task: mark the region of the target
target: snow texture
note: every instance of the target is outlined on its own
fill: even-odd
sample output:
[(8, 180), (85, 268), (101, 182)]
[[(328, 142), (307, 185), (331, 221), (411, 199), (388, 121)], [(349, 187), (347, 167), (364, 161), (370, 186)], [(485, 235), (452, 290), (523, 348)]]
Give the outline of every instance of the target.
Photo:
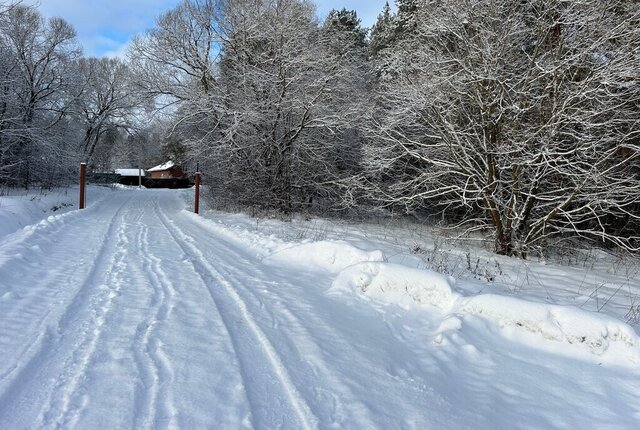
[(432, 271), (415, 269), (388, 263), (360, 263), (347, 268), (340, 273), (332, 284), (333, 290), (355, 290), (383, 303), (394, 304), (407, 308), (417, 305), (429, 305), (456, 316), (476, 315), (486, 318), (500, 328), (513, 327), (539, 335), (541, 341), (552, 341), (585, 346), (587, 350), (597, 355), (602, 355), (614, 346), (633, 365), (640, 362), (640, 338), (630, 326), (610, 316), (589, 312), (573, 307), (531, 302), (513, 297), (491, 294), (482, 294), (471, 297), (465, 297), (453, 291), (455, 280)]
[(266, 262), (277, 265), (292, 265), (311, 270), (326, 270), (333, 273), (337, 273), (348, 267), (360, 262), (371, 261), (384, 261), (384, 254), (380, 251), (365, 252), (345, 242), (320, 241), (318, 242), (306, 243), (294, 245), (290, 245), (277, 250), (265, 259)]
[[(256, 220), (243, 215), (205, 211), (201, 217), (190, 212), (191, 191), (118, 188), (101, 191), (89, 188), (89, 208), (60, 214), (11, 209), (3, 197), (0, 217), (13, 223), (0, 239), (0, 429), (45, 428), (242, 428), (275, 429), (379, 428), (384, 429), (605, 428), (636, 429), (640, 420), (640, 386), (639, 343), (636, 331), (615, 315), (578, 309), (568, 297), (566, 277), (574, 277), (569, 267), (533, 266), (527, 270), (544, 280), (544, 295), (566, 298), (563, 304), (543, 302), (534, 290), (508, 294), (487, 283), (445, 275), (419, 267), (420, 257), (407, 251), (405, 236), (414, 237), (416, 232), (340, 224)], [(629, 292), (635, 292), (637, 279), (628, 277)], [(512, 272), (510, 260), (500, 260), (505, 272)]]
[(452, 290), (451, 286), (455, 281), (435, 272), (410, 268), (398, 264), (382, 263), (360, 263), (343, 270), (333, 282), (333, 289), (343, 289), (351, 287), (355, 287), (369, 296), (385, 302), (398, 304), (407, 307), (416, 304), (426, 304), (442, 309), (450, 308), (456, 297)]
[(139, 169), (128, 168), (124, 169), (115, 169), (115, 173), (121, 176), (126, 177), (131, 177), (146, 176), (146, 173), (144, 169)]

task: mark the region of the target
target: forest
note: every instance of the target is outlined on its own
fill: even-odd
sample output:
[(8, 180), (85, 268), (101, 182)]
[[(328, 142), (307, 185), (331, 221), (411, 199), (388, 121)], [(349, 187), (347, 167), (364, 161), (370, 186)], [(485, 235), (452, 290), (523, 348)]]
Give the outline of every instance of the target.
[(386, 5), (372, 28), (364, 28), (354, 10), (333, 10), (321, 21), (311, 0), (186, 0), (157, 18), (154, 27), (136, 36), (124, 58), (92, 58), (84, 56), (73, 27), (61, 18), (45, 19), (36, 7), (0, 0), (0, 189), (63, 186), (76, 180), (78, 163), (86, 162), (93, 171), (104, 172), (119, 167), (149, 166), (169, 159), (188, 166), (200, 165), (211, 206), (222, 210), (269, 211), (287, 216), (298, 213), (342, 217), (399, 216), (449, 228), (460, 236), (486, 238), (496, 253), (524, 257), (541, 255), (554, 246), (588, 244), (634, 253), (640, 252), (640, 1), (634, 0), (396, 0), (397, 11)]

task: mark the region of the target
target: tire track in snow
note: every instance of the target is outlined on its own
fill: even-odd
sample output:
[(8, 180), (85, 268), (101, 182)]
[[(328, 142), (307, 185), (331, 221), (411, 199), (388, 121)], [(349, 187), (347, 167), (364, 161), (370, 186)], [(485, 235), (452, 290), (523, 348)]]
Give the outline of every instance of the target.
[[(209, 295), (204, 279), (189, 260), (189, 256), (178, 245), (158, 214), (159, 209), (157, 200), (152, 219), (147, 220), (154, 227), (152, 236), (159, 247), (154, 247), (155, 255), (163, 258), (161, 262), (164, 272), (171, 275), (171, 280), (176, 290), (175, 309), (166, 327), (162, 329), (162, 336), (167, 342), (163, 350), (180, 371), (176, 373), (172, 390), (175, 394), (175, 405), (178, 411), (177, 420), (179, 428), (252, 428), (252, 411), (246, 388), (251, 381), (247, 381), (235, 345), (216, 304)], [(162, 210), (174, 206), (163, 200)], [(199, 390), (205, 391), (196, 396)], [(170, 248), (170, 256), (166, 255)]]
[[(306, 363), (313, 373), (314, 379), (322, 382), (326, 389), (318, 386), (314, 387), (315, 395), (314, 400), (325, 407), (328, 400), (333, 406), (330, 426), (341, 426), (350, 414), (354, 422), (349, 420), (349, 425), (353, 425), (357, 428), (375, 428), (376, 426), (370, 417), (371, 413), (369, 407), (359, 400), (348, 386), (342, 382), (341, 378), (333, 372), (322, 358), (325, 354), (320, 346), (314, 341), (311, 333), (283, 300), (278, 299), (276, 303), (278, 307), (278, 314), (283, 317), (288, 332), (295, 333), (295, 338), (285, 337), (286, 342), (289, 352), (296, 355), (301, 363)], [(253, 296), (261, 308), (266, 310), (274, 323), (274, 329), (278, 329), (281, 324), (277, 322), (278, 318), (275, 312), (271, 310), (271, 306), (265, 305), (263, 299), (249, 288), (242, 287), (245, 292)], [(241, 280), (228, 272), (224, 275), (235, 280), (235, 285), (242, 285)], [(255, 283), (263, 283), (262, 278), (251, 278)], [(317, 324), (321, 324), (318, 320), (314, 319)], [(342, 395), (337, 397), (336, 393)], [(326, 327), (326, 323), (321, 326)], [(357, 414), (352, 413), (357, 410)]]
[[(389, 408), (390, 416), (396, 416), (394, 426), (405, 428), (429, 427), (422, 407), (399, 400), (410, 395), (451, 410), (451, 405), (432, 389), (427, 381), (411, 378), (412, 370), (399, 373), (392, 361), (375, 360), (378, 354), (370, 354), (371, 346), (379, 344), (371, 337), (361, 345), (358, 341), (359, 335), (351, 330), (342, 330), (335, 319), (334, 299), (327, 297), (325, 289), (316, 287), (308, 289), (302, 288), (300, 282), (315, 282), (311, 277), (304, 276), (292, 282), (288, 273), (264, 265), (251, 246), (245, 247), (247, 240), (228, 230), (228, 234), (220, 234), (218, 225), (210, 229), (209, 223), (185, 211), (181, 211), (186, 233), (196, 237), (209, 239), (196, 242), (207, 255), (215, 253), (215, 263), (227, 277), (229, 271), (236, 274), (244, 291), (252, 294), (255, 300), (249, 300), (247, 295), (243, 295), (256, 316), (266, 311), (272, 314), (274, 330), (267, 330), (284, 357), (301, 357), (300, 365), (294, 362), (293, 371), (296, 378), (310, 380), (302, 394), (308, 397), (310, 406), (320, 408), (315, 414), (322, 419), (320, 427), (355, 428), (388, 428), (388, 421), (382, 419), (381, 410), (372, 407), (375, 403), (374, 397), (382, 399)], [(327, 421), (326, 405), (336, 398), (336, 420), (332, 414)], [(364, 368), (369, 368), (368, 372), (353, 372), (351, 363), (359, 363)], [(318, 372), (316, 377), (309, 378), (309, 371), (298, 371), (306, 365), (305, 361), (309, 361), (308, 369), (312, 372)], [(323, 367), (337, 379), (337, 383), (324, 383), (333, 377), (323, 373)], [(395, 352), (395, 345), (381, 343), (380, 347)], [(263, 317), (263, 326), (267, 328), (268, 322)], [(379, 392), (385, 393), (390, 398), (386, 399)], [(345, 321), (347, 326), (353, 327), (350, 321)], [(404, 349), (402, 343), (396, 346)]]
[[(159, 377), (158, 365), (150, 351), (149, 339), (155, 323), (154, 318), (158, 311), (159, 305), (164, 299), (161, 290), (155, 282), (151, 280), (153, 291), (152, 303), (149, 307), (151, 311), (148, 317), (138, 324), (134, 338), (134, 355), (136, 366), (142, 386), (138, 385), (135, 392), (134, 403), (137, 409), (143, 409), (143, 415), (136, 414), (135, 428), (152, 428), (154, 419), (158, 393)], [(147, 241), (147, 227), (140, 223), (137, 225), (140, 229), (137, 241), (140, 246), (139, 254), (142, 258), (142, 266), (145, 273), (150, 273), (150, 266), (149, 259), (144, 255)]]
[[(59, 295), (61, 290), (58, 286), (66, 284), (60, 280), (60, 275), (64, 272), (74, 273), (83, 263), (72, 263), (70, 267), (65, 267), (65, 271), (46, 272), (40, 282), (30, 286), (28, 293), (30, 300), (23, 300), (13, 301), (11, 307), (4, 310), (3, 325), (0, 329), (0, 335), (8, 337), (15, 333), (15, 327), (23, 327), (26, 320), (33, 321), (34, 317), (38, 319), (37, 323), (30, 325), (36, 328), (37, 336), (18, 353), (16, 363), (8, 369), (0, 370), (0, 384), (6, 380), (19, 366), (26, 354), (41, 341), (48, 331), (43, 327), (52, 311), (47, 305), (50, 301), (54, 301)], [(39, 223), (38, 226), (42, 225), (41, 237), (48, 242), (53, 242), (52, 236), (60, 232), (64, 227), (68, 227), (69, 223), (63, 223), (58, 219), (53, 223), (48, 221)], [(25, 252), (33, 252), (33, 248), (24, 243), (29, 236), (11, 245), (21, 245), (17, 248), (1, 246), (4, 251), (10, 250), (13, 258), (21, 258)], [(122, 204), (111, 219), (103, 238), (102, 245), (97, 255), (98, 257), (105, 251), (107, 239), (114, 233), (115, 220), (125, 204)], [(83, 283), (90, 279), (95, 271), (95, 259)], [(69, 280), (71, 276), (67, 276), (65, 280)], [(38, 251), (42, 252), (37, 244)], [(72, 215), (68, 213), (61, 216)]]
[[(93, 295), (89, 302), (89, 319), (83, 324), (81, 332), (77, 334), (81, 340), (77, 343), (74, 351), (64, 364), (62, 374), (58, 376), (57, 382), (50, 397), (49, 406), (40, 415), (38, 420), (43, 427), (54, 428), (74, 428), (81, 413), (88, 403), (88, 398), (76, 392), (84, 378), (101, 336), (107, 317), (111, 310), (114, 300), (123, 286), (123, 275), (126, 271), (127, 263), (127, 254), (126, 249), (129, 242), (126, 236), (126, 229), (127, 225), (123, 220), (118, 228), (115, 252), (109, 260), (105, 282), (99, 285), (97, 294)], [(67, 322), (63, 319), (63, 325)]]
[[(96, 275), (105, 259), (105, 255), (110, 244), (108, 239), (116, 233), (116, 225), (122, 211), (130, 199), (128, 198), (123, 200), (111, 218), (100, 246), (91, 266), (76, 292), (70, 299), (57, 321), (48, 321), (49, 311), (41, 320), (38, 325), (40, 334), (19, 353), (16, 364), (3, 374), (0, 383), (10, 379), (0, 396), (0, 422), (9, 422), (14, 408), (21, 406), (19, 401), (22, 397), (22, 393), (35, 386), (38, 392), (42, 393), (41, 369), (51, 363), (58, 352), (65, 332), (69, 325), (81, 310), (81, 304), (91, 288), (89, 284)], [(35, 292), (31, 295), (32, 300), (21, 301), (19, 305), (14, 307), (14, 313), (19, 314), (25, 308), (47, 306), (40, 295)], [(50, 285), (43, 285), (38, 290), (58, 289)]]
[[(349, 414), (358, 411), (356, 415), (351, 417), (356, 423), (349, 422), (359, 428), (375, 428), (376, 424), (370, 419), (371, 413), (369, 407), (359, 400), (348, 386), (329, 367), (321, 358), (325, 355), (320, 346), (314, 341), (314, 337), (301, 319), (279, 295), (276, 304), (279, 315), (284, 317), (287, 327), (297, 334), (294, 340), (286, 337), (289, 350), (298, 356), (301, 362), (307, 362), (315, 375), (315, 379), (321, 381), (331, 390), (324, 390), (318, 387), (316, 393), (323, 404), (331, 400), (335, 408), (330, 426), (340, 425)], [(210, 232), (198, 224), (193, 224), (196, 228), (201, 230), (215, 241), (216, 254), (222, 261), (217, 264), (219, 271), (232, 280), (235, 286), (240, 288), (255, 299), (255, 306), (268, 312), (273, 322), (273, 328), (277, 329), (279, 325), (277, 318), (272, 306), (265, 305), (263, 298), (254, 289), (245, 287), (241, 279), (246, 278), (250, 274), (238, 268), (238, 262), (243, 261), (249, 263), (247, 259), (225, 240)], [(254, 264), (246, 264), (254, 273), (250, 279), (271, 293), (275, 290), (266, 286), (264, 280), (268, 278), (264, 271)], [(336, 331), (312, 313), (305, 312), (306, 324), (331, 329), (330, 337), (335, 339), (340, 337)], [(335, 392), (342, 394), (344, 398), (340, 399), (336, 398)], [(366, 357), (361, 356), (362, 362), (366, 362)], [(349, 404), (346, 409), (341, 402)]]
[[(308, 429), (316, 428), (318, 421), (297, 389), (275, 349), (249, 312), (246, 304), (238, 294), (234, 286), (214, 267), (208, 262), (204, 254), (192, 244), (193, 240), (156, 208), (156, 213), (167, 231), (177, 244), (190, 259), (192, 266), (202, 279), (221, 317), (233, 344), (240, 363), (248, 399), (251, 405), (253, 426), (259, 428), (286, 427)], [(291, 409), (285, 412), (279, 408)], [(241, 321), (237, 321), (237, 316), (241, 316)]]
[[(175, 290), (169, 278), (162, 268), (160, 259), (153, 255), (148, 236), (148, 227), (140, 223), (141, 231), (139, 242), (141, 247), (140, 254), (143, 259), (143, 268), (148, 276), (155, 291), (154, 308), (151, 317), (141, 323), (136, 330), (135, 344), (140, 346), (136, 349), (136, 362), (140, 373), (148, 375), (142, 380), (152, 380), (151, 387), (144, 386), (145, 390), (137, 389), (136, 397), (141, 398), (144, 404), (145, 415), (137, 417), (135, 428), (177, 428), (176, 420), (177, 412), (175, 407), (171, 390), (175, 373), (170, 361), (162, 349), (162, 343), (158, 336), (159, 326), (168, 319), (175, 304)], [(154, 206), (158, 204), (155, 200)]]

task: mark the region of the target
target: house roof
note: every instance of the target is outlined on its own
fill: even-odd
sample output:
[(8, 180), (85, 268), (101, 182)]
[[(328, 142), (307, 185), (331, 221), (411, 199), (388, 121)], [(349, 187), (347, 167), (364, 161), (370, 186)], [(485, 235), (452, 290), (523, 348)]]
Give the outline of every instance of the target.
[(175, 167), (175, 163), (170, 160), (166, 162), (157, 166), (151, 168), (146, 171), (151, 172), (155, 172), (160, 171), (167, 170), (173, 167)]
[(147, 175), (144, 169), (140, 169), (141, 170), (140, 174), (139, 169), (136, 169), (128, 168), (126, 169), (115, 169), (115, 173), (125, 177), (132, 176), (139, 176), (139, 174), (143, 176)]

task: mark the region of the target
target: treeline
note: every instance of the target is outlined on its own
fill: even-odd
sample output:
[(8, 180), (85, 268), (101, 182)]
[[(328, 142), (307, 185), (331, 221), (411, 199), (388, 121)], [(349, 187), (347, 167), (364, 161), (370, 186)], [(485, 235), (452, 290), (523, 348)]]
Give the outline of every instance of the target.
[(214, 201), (221, 207), (236, 205), (276, 209), (283, 212), (332, 210), (341, 213), (381, 208), (422, 217), (440, 217), (446, 224), (493, 234), (497, 253), (522, 255), (542, 249), (550, 240), (584, 238), (633, 250), (638, 248), (639, 185), (640, 43), (638, 2), (595, 0), (572, 2), (552, 0), (469, 0), (453, 1), (397, 0), (397, 14), (386, 5), (369, 35), (353, 11), (333, 11), (318, 24), (313, 4), (303, 0), (261, 1), (187, 1), (158, 19), (157, 27), (137, 40), (131, 56), (148, 73), (147, 90), (177, 102), (175, 134), (202, 160)]
[[(569, 2), (557, 0), (397, 0), (397, 13), (385, 6), (372, 30), (362, 27), (355, 11), (333, 11), (319, 23), (313, 2), (302, 0), (186, 0), (157, 19), (155, 27), (136, 39), (129, 52), (124, 94), (133, 94), (144, 109), (163, 113), (166, 147), (187, 148), (189, 157), (200, 162), (215, 205), (221, 208), (235, 207), (268, 209), (289, 213), (301, 211), (345, 215), (383, 210), (438, 221), (468, 233), (479, 232), (493, 236), (497, 253), (524, 256), (559, 241), (585, 240), (638, 252), (640, 226), (640, 2), (626, 0)], [(25, 169), (22, 151), (38, 149), (57, 134), (44, 131), (60, 111), (70, 112), (56, 124), (79, 113), (75, 95), (41, 102), (34, 121), (24, 121), (30, 110), (21, 98), (16, 114), (2, 116), (2, 169)], [(97, 133), (120, 128), (126, 115), (115, 114), (97, 129), (81, 115), (85, 127), (74, 141), (87, 153)], [(71, 47), (62, 43), (58, 49), (68, 58), (74, 56)], [(18, 124), (20, 132), (5, 133), (5, 124)], [(12, 151), (5, 151), (5, 135), (15, 141)], [(91, 79), (76, 88), (92, 88)]]
[(76, 178), (79, 162), (84, 161), (98, 171), (110, 169), (113, 159), (117, 158), (126, 166), (136, 165), (149, 154), (152, 140), (141, 116), (148, 101), (137, 89), (129, 66), (126, 61), (118, 59), (84, 57), (73, 27), (61, 18), (45, 19), (36, 8), (20, 3), (0, 2), (0, 187), (54, 186), (68, 183), (71, 178)]

